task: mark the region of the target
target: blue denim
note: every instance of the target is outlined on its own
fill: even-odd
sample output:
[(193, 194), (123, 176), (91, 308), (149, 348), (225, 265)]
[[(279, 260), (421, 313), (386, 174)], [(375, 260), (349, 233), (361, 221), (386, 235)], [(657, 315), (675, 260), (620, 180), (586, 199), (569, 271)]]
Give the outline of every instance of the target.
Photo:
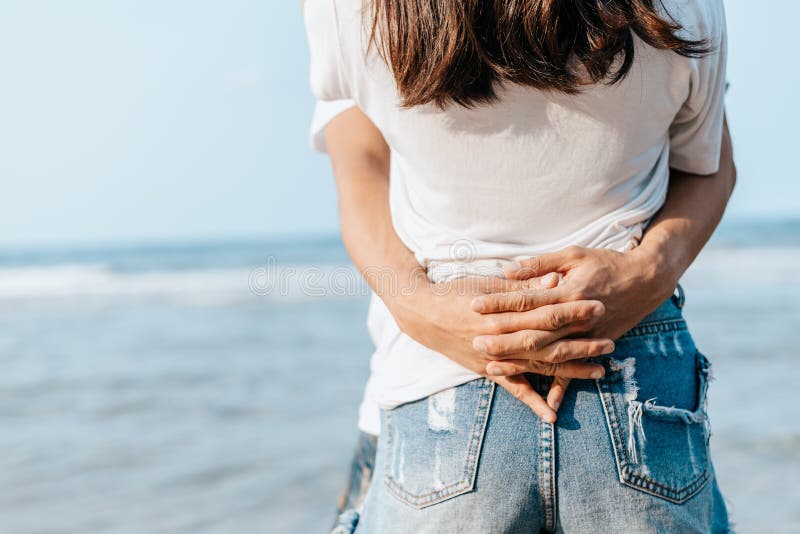
[(373, 474), (377, 443), (377, 436), (360, 431), (351, 463), (347, 483), (339, 499), (337, 515), (331, 530), (331, 534), (353, 534), (359, 519), (359, 513), (363, 505)]
[[(357, 534), (412, 533), (625, 532), (650, 533), (729, 532), (726, 508), (716, 482), (708, 448), (709, 434), (706, 400), (710, 364), (697, 349), (681, 314), (682, 294), (667, 301), (617, 341), (615, 353), (598, 360), (606, 367), (606, 376), (597, 380), (573, 380), (562, 405), (556, 425), (541, 422), (529, 408), (487, 379), (480, 379), (384, 412), (373, 478), (356, 530)], [(545, 394), (551, 379), (530, 374), (533, 387)]]

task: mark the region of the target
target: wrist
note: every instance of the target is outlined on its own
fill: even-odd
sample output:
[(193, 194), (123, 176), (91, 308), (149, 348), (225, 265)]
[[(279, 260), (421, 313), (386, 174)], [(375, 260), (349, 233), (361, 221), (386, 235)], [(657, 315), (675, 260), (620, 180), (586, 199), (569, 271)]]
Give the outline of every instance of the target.
[(663, 247), (647, 246), (643, 244), (631, 251), (631, 257), (635, 261), (637, 270), (643, 278), (642, 282), (647, 286), (655, 299), (660, 302), (672, 295), (684, 271), (679, 253), (667, 250)]
[(395, 276), (390, 289), (379, 296), (383, 299), (387, 307), (399, 322), (420, 314), (420, 310), (425, 310), (433, 293), (431, 286), (424, 269), (418, 265), (405, 270), (397, 271), (399, 276)]

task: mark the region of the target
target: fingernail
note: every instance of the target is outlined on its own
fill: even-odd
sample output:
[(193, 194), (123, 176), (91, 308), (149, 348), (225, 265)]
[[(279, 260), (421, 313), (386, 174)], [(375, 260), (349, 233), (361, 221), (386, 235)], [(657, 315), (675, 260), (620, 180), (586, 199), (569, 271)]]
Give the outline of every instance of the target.
[(608, 346), (603, 350), (602, 354), (605, 355), (613, 353), (615, 349), (615, 344), (612, 342), (610, 342), (609, 346)]
[(553, 404), (552, 408), (556, 411), (560, 408), (561, 402), (559, 401), (555, 401)]
[(602, 316), (604, 313), (604, 307), (600, 305), (595, 305), (592, 310), (592, 315), (596, 317)]
[(552, 414), (546, 414), (546, 415), (542, 417), (542, 418), (544, 422), (552, 424), (556, 422), (556, 416)]
[(591, 375), (591, 378), (594, 379), (598, 379), (602, 377), (603, 376), (603, 372), (599, 370), (595, 370)]
[(485, 307), (484, 302), (482, 298), (475, 298), (472, 302), (472, 307), (473, 311), (480, 313), (484, 311)]
[(512, 273), (520, 270), (522, 265), (518, 262), (514, 261), (505, 265), (504, 270), (506, 272)]
[(501, 367), (497, 365), (489, 364), (487, 367), (487, 371), (489, 375), (496, 376), (502, 376), (503, 372)]
[(488, 349), (486, 343), (479, 339), (475, 339), (474, 341), (473, 339), (473, 348), (477, 351), (485, 353), (487, 353)]
[(551, 274), (546, 275), (540, 279), (540, 284), (543, 286), (548, 287), (553, 284), (555, 276), (557, 276), (553, 273), (549, 273)]

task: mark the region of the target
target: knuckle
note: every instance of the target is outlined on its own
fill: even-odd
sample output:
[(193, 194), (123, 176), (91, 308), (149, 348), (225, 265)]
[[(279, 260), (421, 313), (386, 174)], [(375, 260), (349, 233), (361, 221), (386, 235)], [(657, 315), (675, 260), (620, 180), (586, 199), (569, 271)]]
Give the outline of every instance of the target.
[(567, 351), (565, 343), (558, 343), (551, 352), (547, 361), (553, 363), (560, 362), (567, 358)]
[(569, 322), (569, 317), (565, 310), (556, 310), (554, 314), (554, 329), (560, 328)]
[(538, 340), (536, 336), (530, 331), (526, 331), (521, 334), (522, 342), (523, 349), (529, 351), (533, 351), (537, 350), (538, 346)]
[(521, 283), (521, 287), (523, 291), (529, 291), (533, 289), (538, 285), (539, 285), (539, 282), (537, 278), (530, 278), (525, 280)]
[(586, 320), (592, 317), (593, 306), (591, 303), (583, 302), (575, 302), (570, 307), (570, 316), (573, 321)]
[(486, 354), (489, 356), (496, 356), (500, 354), (501, 350), (501, 344), (497, 341), (492, 338), (485, 341)]
[(525, 296), (521, 293), (515, 293), (509, 297), (509, 308), (515, 311), (520, 312), (525, 311), (526, 301)]
[(549, 329), (555, 330), (559, 328), (563, 325), (564, 321), (564, 317), (562, 312), (557, 309), (553, 309), (548, 315), (546, 320), (546, 324)]
[(572, 258), (580, 258), (583, 254), (583, 250), (580, 246), (573, 245), (566, 248), (565, 251), (566, 255)]
[(541, 259), (538, 257), (533, 257), (528, 261), (527, 268), (528, 274), (532, 276), (538, 276), (541, 269)]
[(526, 310), (534, 309), (540, 306), (541, 296), (547, 293), (550, 289), (542, 289), (533, 285), (532, 285), (519, 292), (526, 306)]

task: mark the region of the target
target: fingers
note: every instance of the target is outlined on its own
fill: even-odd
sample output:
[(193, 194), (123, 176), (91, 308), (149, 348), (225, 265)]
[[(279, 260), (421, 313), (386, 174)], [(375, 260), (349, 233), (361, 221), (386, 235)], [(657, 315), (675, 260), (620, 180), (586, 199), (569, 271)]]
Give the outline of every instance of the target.
[(518, 376), (498, 377), (491, 377), (489, 378), (508, 391), (516, 398), (530, 407), (539, 418), (548, 423), (554, 423), (557, 417), (555, 412), (533, 388), (523, 374)]
[(567, 289), (557, 287), (553, 288), (543, 286), (538, 288), (534, 287), (502, 292), (496, 292), (476, 297), (471, 302), (472, 310), (478, 313), (487, 314), (502, 312), (519, 312), (531, 310), (546, 305), (557, 303), (568, 298), (569, 294)]
[(549, 376), (557, 376), (566, 378), (587, 379), (596, 379), (604, 376), (605, 370), (602, 365), (585, 362), (574, 361), (557, 364), (540, 362), (528, 360), (507, 360), (500, 362), (490, 362), (486, 368), (487, 374), (492, 377), (505, 376), (511, 376), (523, 373), (534, 373)]
[[(553, 331), (525, 329), (506, 334), (477, 336), (473, 340), (473, 348), (477, 351), (485, 353), (489, 359), (503, 359), (509, 357), (517, 359), (534, 359), (556, 363), (570, 359), (608, 354), (614, 350), (614, 344), (609, 339), (603, 338), (576, 340), (580, 343), (573, 343), (573, 339), (563, 339), (572, 334), (586, 332), (591, 329), (595, 321), (579, 321)], [(587, 345), (582, 342), (599, 342), (601, 345), (593, 344)], [(596, 354), (584, 355), (584, 348), (587, 353), (597, 352)]]
[(582, 253), (581, 247), (568, 247), (564, 249), (553, 253), (545, 254), (514, 262), (505, 267), (504, 272), (506, 277), (510, 279), (526, 279), (552, 272), (563, 272), (567, 270)]
[[(481, 341), (490, 341), (489, 337), (525, 330), (555, 331), (576, 323), (585, 323), (592, 324), (605, 314), (605, 306), (599, 301), (584, 300), (547, 305), (531, 310), (523, 312), (506, 312), (487, 315), (479, 320), (484, 324), (479, 327), (487, 334), (476, 337)], [(483, 350), (477, 347), (476, 350)]]
[(562, 402), (571, 379), (570, 378), (557, 376), (554, 379), (548, 394), (546, 402), (553, 410), (557, 412)]
[(506, 334), (481, 336), (477, 336), (473, 341), (473, 348), (495, 358), (527, 352), (533, 352), (541, 349), (572, 333), (570, 330), (577, 327), (571, 325), (554, 331), (536, 330), (523, 330)]

